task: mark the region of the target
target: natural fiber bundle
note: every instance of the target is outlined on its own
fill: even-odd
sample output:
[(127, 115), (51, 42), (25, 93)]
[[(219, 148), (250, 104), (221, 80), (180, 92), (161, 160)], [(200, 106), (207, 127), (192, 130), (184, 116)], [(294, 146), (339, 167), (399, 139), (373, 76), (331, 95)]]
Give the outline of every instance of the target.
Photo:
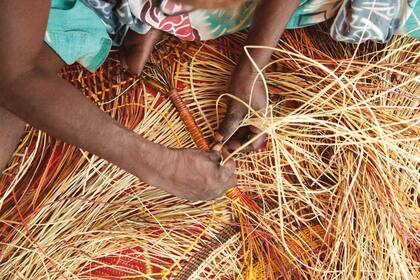
[[(243, 125), (253, 124), (268, 134), (267, 149), (247, 155), (236, 152), (232, 156), (238, 164), (239, 190), (262, 208), (259, 213), (234, 200), (221, 200), (210, 203), (188, 203), (142, 183), (138, 179), (99, 159), (29, 128), (8, 172), (1, 179), (0, 199), (1, 247), (0, 273), (6, 279), (278, 279), (358, 278), (419, 279), (417, 250), (420, 214), (418, 202), (420, 117), (419, 102), (419, 42), (404, 38), (396, 38), (385, 47), (368, 44), (356, 47), (333, 43), (325, 44), (320, 30), (302, 31), (287, 32), (274, 57), (273, 64), (267, 68), (266, 81), (269, 87), (270, 117), (251, 110)], [(98, 72), (90, 75), (77, 67), (66, 68), (62, 76), (72, 82), (95, 101), (99, 107), (128, 127), (151, 140), (172, 147), (196, 147), (176, 108), (161, 87), (121, 73), (117, 64), (112, 59)], [(245, 35), (239, 34), (213, 42), (184, 45), (171, 39), (160, 46), (156, 59), (179, 52), (175, 68), (165, 68), (164, 75), (177, 82), (177, 89), (206, 141), (210, 141), (226, 109), (225, 98), (218, 99), (224, 92)]]
[[(41, 279), (56, 278), (91, 279), (97, 277), (125, 275), (133, 278), (154, 277), (159, 278), (173, 270), (179, 270), (191, 252), (200, 250), (200, 246), (196, 246), (199, 240), (210, 239), (217, 234), (222, 225), (230, 219), (230, 212), (224, 201), (216, 203), (190, 203), (143, 184), (134, 177), (96, 157), (79, 151), (74, 148), (52, 140), (41, 133), (30, 129), (20, 149), (24, 155), (18, 155), (14, 160), (21, 169), (13, 168), (11, 174), (2, 178), (2, 186), (8, 186), (3, 194), (2, 223), (2, 253), (1, 274), (13, 278)], [(152, 89), (148, 89), (139, 81), (126, 76), (118, 70), (115, 63), (111, 63), (92, 76), (79, 76), (82, 70), (78, 69), (73, 76), (73, 67), (62, 73), (95, 100), (102, 109), (108, 111), (120, 121), (151, 140), (171, 147), (192, 147), (193, 143), (171, 105)], [(130, 87), (134, 89), (128, 96), (125, 92)]]
[[(242, 125), (254, 125), (269, 135), (268, 150), (261, 153), (234, 156), (241, 164), (242, 186), (263, 203), (265, 212), (255, 218), (255, 230), (244, 241), (255, 240), (264, 241), (249, 249), (260, 248), (264, 253), (253, 252), (242, 274), (254, 279), (252, 263), (265, 266), (264, 279), (292, 278), (299, 277), (314, 279), (343, 277), (356, 278), (418, 279), (418, 257), (415, 253), (419, 243), (419, 211), (418, 204), (420, 116), (419, 75), (419, 42), (412, 39), (396, 38), (382, 49), (373, 44), (360, 46), (346, 46), (338, 43), (325, 45), (322, 39), (314, 40), (304, 31), (289, 32), (275, 54), (275, 59), (267, 69), (267, 81), (271, 94), (270, 118), (252, 111)], [(183, 75), (185, 82), (190, 81), (191, 89), (189, 94), (199, 112), (201, 104), (209, 104), (206, 94), (223, 93), (234, 64), (232, 57), (225, 57), (213, 51), (211, 45), (191, 50), (192, 63)], [(216, 84), (221, 86), (217, 89), (211, 88)]]

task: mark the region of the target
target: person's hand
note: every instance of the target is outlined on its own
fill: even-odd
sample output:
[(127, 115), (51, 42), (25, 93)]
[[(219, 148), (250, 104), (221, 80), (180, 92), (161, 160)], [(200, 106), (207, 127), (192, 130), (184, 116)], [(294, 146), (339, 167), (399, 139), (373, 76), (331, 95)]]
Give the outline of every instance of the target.
[[(293, 14), (302, 2), (298, 0), (288, 1), (266, 0), (264, 1), (259, 1), (245, 46), (263, 46), (267, 47), (248, 48), (247, 52), (243, 52), (231, 81), (230, 88), (230, 92), (248, 104), (251, 95), (251, 91), (256, 73), (256, 69), (254, 65), (262, 70), (269, 62), (273, 51)], [(227, 114), (224, 121), (221, 125), (219, 132), (215, 133), (215, 143), (219, 144), (228, 138), (232, 139), (226, 145), (229, 151), (236, 150), (246, 141), (262, 132), (255, 128), (245, 128), (238, 131), (231, 137), (248, 111), (246, 107), (237, 102), (233, 101), (229, 105)], [(267, 104), (264, 86), (260, 78), (255, 86), (252, 95), (251, 107), (255, 110), (265, 109)], [(254, 150), (260, 148), (265, 140), (265, 135), (256, 140), (242, 152), (249, 150)], [(250, 58), (252, 58), (253, 63), (250, 63)]]
[[(236, 100), (230, 99), (227, 112), (224, 120), (215, 136), (216, 142), (221, 142), (229, 138), (229, 140), (224, 147), (230, 152), (232, 152), (237, 149), (243, 144), (257, 135), (261, 133), (261, 131), (254, 127), (243, 127), (238, 130), (241, 122), (248, 112), (248, 108), (242, 103)], [(256, 111), (265, 110), (267, 105), (267, 99), (263, 80), (259, 76), (254, 85), (255, 77), (259, 75), (255, 72), (250, 71), (243, 73), (236, 71), (232, 77), (228, 91), (236, 97), (252, 107)], [(264, 136), (259, 137), (248, 146), (241, 151), (246, 152), (259, 149), (264, 143), (266, 137)], [(252, 96), (251, 102), (249, 101)]]
[(224, 166), (220, 166), (220, 156), (215, 152), (208, 153), (192, 149), (168, 149), (161, 160), (163, 161), (162, 170), (158, 171), (151, 183), (155, 186), (160, 188), (178, 197), (184, 198), (191, 201), (206, 201), (218, 198), (222, 196), (226, 190), (236, 185), (235, 166), (234, 162), (227, 162)]
[(143, 35), (139, 34), (132, 30), (129, 30), (122, 46), (120, 49), (120, 58), (123, 69), (124, 69), (133, 74), (141, 74), (146, 63), (149, 59), (154, 48), (157, 42), (161, 39), (163, 32), (157, 29), (151, 28), (147, 33)]

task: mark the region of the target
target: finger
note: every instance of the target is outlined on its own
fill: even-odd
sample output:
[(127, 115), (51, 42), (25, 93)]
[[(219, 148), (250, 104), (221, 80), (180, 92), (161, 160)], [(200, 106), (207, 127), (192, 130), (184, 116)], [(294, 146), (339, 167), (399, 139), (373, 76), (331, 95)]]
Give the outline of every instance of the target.
[(219, 152), (215, 151), (212, 151), (208, 153), (208, 156), (210, 160), (216, 163), (220, 163), (221, 159), (221, 154)]
[[(262, 134), (263, 131), (255, 127), (250, 127), (250, 131), (252, 132), (251, 137), (251, 138), (255, 138), (257, 135), (258, 137), (252, 142), (251, 147), (254, 151), (259, 149), (263, 147), (265, 143), (267, 136), (264, 132), (264, 134)], [(258, 136), (259, 134), (260, 136)]]
[(243, 141), (242, 140), (248, 136), (250, 132), (249, 133), (249, 128), (245, 127), (242, 127), (233, 135), (225, 145), (228, 151), (232, 153), (241, 147)]
[(236, 165), (234, 161), (232, 160), (228, 160), (230, 161), (227, 161), (224, 165), (225, 168), (231, 170), (232, 170), (233, 173), (236, 169)]
[(226, 180), (231, 177), (234, 176), (236, 169), (236, 165), (234, 161), (232, 160), (231, 160), (227, 162), (221, 167), (222, 175), (223, 173), (223, 178)]
[(224, 139), (222, 135), (217, 131), (214, 134), (214, 139), (213, 144), (212, 142), (210, 146), (212, 151), (221, 152), (223, 148), (223, 141)]
[(225, 146), (225, 150), (229, 152), (230, 153), (232, 153), (239, 149), (242, 145), (242, 142), (238, 139), (232, 139), (227, 142)]
[(225, 148), (222, 148), (221, 153), (223, 158), (225, 158), (229, 157), (231, 153), (229, 152), (227, 148), (223, 147)]
[(219, 129), (219, 133), (222, 135), (223, 139), (226, 139), (231, 137), (236, 131), (240, 125), (241, 122), (246, 114), (246, 111), (235, 109), (231, 109), (233, 110), (229, 110), (224, 119)]
[(266, 135), (263, 135), (254, 140), (253, 141), (250, 145), (245, 146), (241, 151), (243, 153), (248, 153), (256, 151), (264, 146), (266, 138)]
[(238, 129), (230, 139), (240, 139), (238, 140), (242, 139), (248, 135), (249, 135), (250, 131), (249, 133), (249, 128), (247, 127), (242, 127)]
[(224, 196), (228, 190), (236, 186), (237, 186), (237, 179), (235, 175), (232, 175), (226, 182), (226, 183), (223, 188), (221, 188), (219, 192), (215, 195), (215, 198), (219, 198)]
[(253, 133), (255, 134), (259, 134), (263, 131), (257, 127), (253, 126), (249, 126), (249, 130)]
[(211, 148), (211, 150), (219, 153), (223, 150), (223, 144), (221, 143), (214, 143)]
[(234, 177), (233, 175), (230, 179), (229, 177), (228, 184), (229, 187), (225, 190), (227, 190), (233, 187), (237, 186), (238, 183), (236, 175)]
[(230, 148), (236, 150), (240, 147), (245, 144), (250, 140), (252, 140), (252, 142), (248, 145), (247, 145), (240, 150), (243, 153), (247, 153), (258, 150), (259, 149), (264, 146), (266, 139), (266, 134), (259, 135), (263, 132), (259, 129), (254, 127), (248, 127), (248, 135), (247, 135), (241, 139), (240, 140), (238, 144), (238, 140), (233, 140), (232, 143), (228, 143), (229, 147)]
[(216, 143), (220, 143), (223, 142), (224, 138), (217, 130), (214, 134), (214, 139)]

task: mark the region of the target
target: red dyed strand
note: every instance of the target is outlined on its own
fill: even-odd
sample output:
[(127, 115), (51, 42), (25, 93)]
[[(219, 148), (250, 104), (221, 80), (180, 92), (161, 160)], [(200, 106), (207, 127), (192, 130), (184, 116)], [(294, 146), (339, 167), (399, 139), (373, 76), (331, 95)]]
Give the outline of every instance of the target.
[(208, 152), (210, 151), (210, 147), (207, 141), (188, 108), (176, 89), (173, 89), (168, 96), (176, 108), (179, 114), (182, 121), (186, 127), (188, 132), (190, 133), (193, 140), (197, 147), (201, 150)]
[[(176, 108), (179, 114), (181, 119), (192, 138), (197, 147), (201, 150), (208, 152), (210, 151), (210, 146), (207, 140), (204, 136), (202, 132), (182, 98), (176, 89), (172, 89), (168, 96), (169, 98)], [(226, 192), (226, 196), (232, 200), (239, 200), (244, 205), (256, 213), (260, 213), (262, 210), (257, 203), (252, 200), (249, 196), (245, 194), (236, 186)]]

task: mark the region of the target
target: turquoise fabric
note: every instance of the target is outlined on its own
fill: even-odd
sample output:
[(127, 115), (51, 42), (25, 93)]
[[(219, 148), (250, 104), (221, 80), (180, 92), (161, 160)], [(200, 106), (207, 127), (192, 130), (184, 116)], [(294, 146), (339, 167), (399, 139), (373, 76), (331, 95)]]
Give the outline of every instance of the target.
[(323, 22), (335, 16), (336, 13), (343, 0), (301, 0), (301, 3), (290, 19), (286, 28), (291, 29), (302, 28)]
[(64, 61), (67, 64), (72, 64), (78, 62), (90, 71), (95, 71), (104, 61), (108, 55), (112, 45), (112, 41), (109, 36), (105, 25), (99, 17), (95, 13), (79, 0), (52, 0), (47, 29), (44, 40)]
[(409, 2), (411, 6), (412, 10), (403, 28), (402, 34), (407, 34), (410, 36), (420, 39), (420, 0), (411, 0)]

